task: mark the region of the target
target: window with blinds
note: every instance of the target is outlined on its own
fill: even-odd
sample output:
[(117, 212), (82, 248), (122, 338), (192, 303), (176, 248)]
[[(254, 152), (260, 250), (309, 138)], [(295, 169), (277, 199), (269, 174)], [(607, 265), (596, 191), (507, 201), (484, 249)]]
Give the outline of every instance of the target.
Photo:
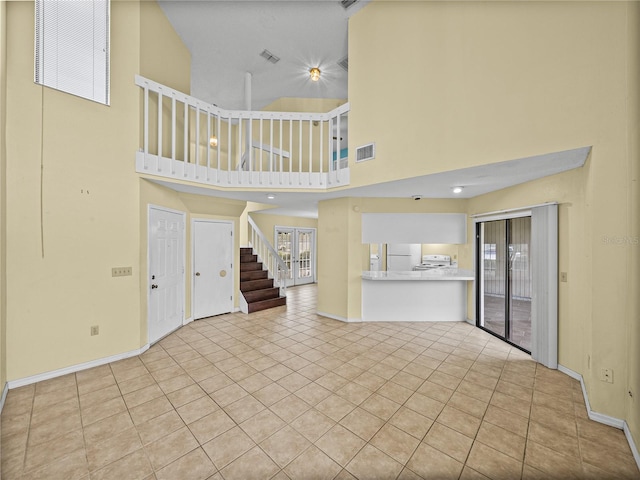
[(108, 105), (110, 100), (109, 89), (109, 58), (110, 0), (35, 0), (35, 82), (39, 84)]

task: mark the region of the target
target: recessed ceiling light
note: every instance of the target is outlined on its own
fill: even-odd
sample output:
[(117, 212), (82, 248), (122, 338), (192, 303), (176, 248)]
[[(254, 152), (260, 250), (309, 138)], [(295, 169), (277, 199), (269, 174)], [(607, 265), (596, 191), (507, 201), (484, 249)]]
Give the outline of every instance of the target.
[(272, 200), (276, 198), (277, 197), (273, 194), (267, 194), (267, 199)]
[(463, 191), (463, 187), (457, 186), (458, 187), (453, 187), (452, 190), (454, 194), (459, 194)]
[(318, 67), (314, 67), (309, 70), (311, 80), (316, 82), (319, 81), (321, 72), (319, 68)]

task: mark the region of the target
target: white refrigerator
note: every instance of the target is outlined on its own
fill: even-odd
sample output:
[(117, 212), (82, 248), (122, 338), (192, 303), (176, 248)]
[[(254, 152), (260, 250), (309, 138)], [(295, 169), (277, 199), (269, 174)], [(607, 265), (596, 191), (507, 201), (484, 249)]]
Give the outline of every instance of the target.
[(387, 244), (387, 271), (411, 271), (417, 265), (421, 264), (421, 244)]

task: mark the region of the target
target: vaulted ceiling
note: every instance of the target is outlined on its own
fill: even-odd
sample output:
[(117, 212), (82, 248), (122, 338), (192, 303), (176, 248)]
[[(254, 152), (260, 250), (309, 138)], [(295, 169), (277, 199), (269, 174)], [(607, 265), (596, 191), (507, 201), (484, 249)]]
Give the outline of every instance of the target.
[[(347, 99), (347, 71), (339, 64), (348, 57), (348, 19), (371, 0), (158, 0), (161, 8), (191, 53), (191, 95), (226, 109), (245, 110), (245, 79), (250, 72), (251, 110), (259, 110), (281, 97)], [(272, 204), (275, 208), (268, 212), (286, 215), (316, 217), (318, 200), (348, 196), (359, 197), (410, 197), (415, 194), (428, 198), (468, 198), (582, 166), (589, 154), (590, 146), (562, 152), (541, 152), (538, 156), (400, 180), (362, 187), (320, 192), (278, 192), (275, 199), (266, 199), (266, 192), (237, 190), (228, 191), (158, 182), (179, 191)], [(308, 70), (317, 66), (322, 72), (319, 82), (311, 82)], [(275, 63), (262, 56), (264, 49), (280, 59)], [(466, 185), (463, 193), (453, 194), (451, 186)]]
[[(361, 0), (346, 8), (337, 0), (295, 0), (283, 1), (261, 0), (254, 1), (186, 0), (159, 1), (159, 3), (172, 25), (192, 54), (191, 95), (226, 109), (245, 109), (245, 78), (247, 72), (251, 74), (251, 108), (258, 111), (280, 97), (324, 98), (347, 98), (347, 71), (338, 64), (348, 56), (348, 18), (365, 4), (366, 0)], [(311, 67), (319, 67), (321, 71), (320, 82), (311, 82), (309, 72)], [(274, 64), (260, 55), (265, 49), (280, 59)]]

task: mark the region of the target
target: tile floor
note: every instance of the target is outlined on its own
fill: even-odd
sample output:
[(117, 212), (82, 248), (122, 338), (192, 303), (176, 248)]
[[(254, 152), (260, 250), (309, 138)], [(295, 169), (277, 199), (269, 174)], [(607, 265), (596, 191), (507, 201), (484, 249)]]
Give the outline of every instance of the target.
[(173, 333), (140, 356), (10, 391), (2, 414), (2, 480), (15, 479), (225, 479), (453, 479), (640, 478), (623, 432), (588, 420), (578, 381), (535, 364), (524, 353), (465, 323), (398, 323), (346, 324), (315, 315), (316, 286), (289, 288), (288, 306), (250, 315), (230, 314), (197, 321)]

